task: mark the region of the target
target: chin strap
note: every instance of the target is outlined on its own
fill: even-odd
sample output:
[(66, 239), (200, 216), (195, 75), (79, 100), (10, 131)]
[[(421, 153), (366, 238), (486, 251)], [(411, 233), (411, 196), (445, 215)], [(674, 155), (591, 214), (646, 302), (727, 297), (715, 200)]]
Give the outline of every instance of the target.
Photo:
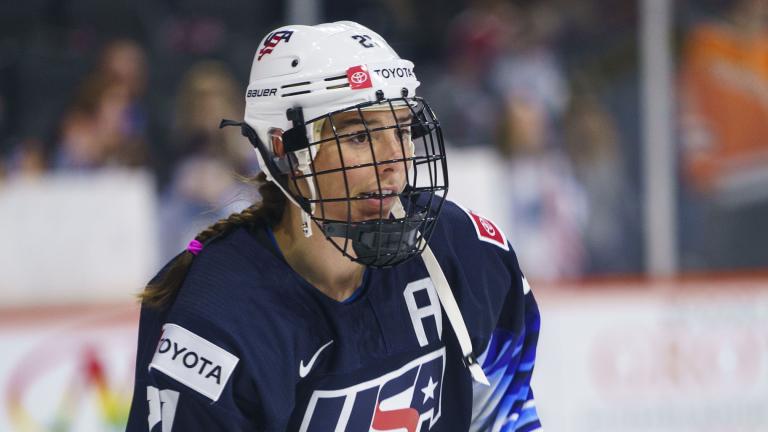
[(309, 214), (302, 210), (301, 211), (302, 222), (301, 226), (302, 232), (304, 236), (308, 238), (312, 236), (312, 233), (311, 218)]
[(308, 238), (312, 236), (312, 228), (311, 217), (315, 211), (315, 203), (317, 196), (311, 164), (315, 156), (315, 147), (311, 145), (307, 136), (306, 125), (304, 120), (303, 109), (300, 107), (291, 108), (286, 111), (286, 118), (292, 122), (293, 127), (285, 131), (282, 138), (288, 152), (294, 152), (297, 160), (297, 169), (306, 177), (310, 195), (309, 213), (303, 209), (301, 214), (302, 220), (301, 228), (304, 236)]
[[(472, 344), (464, 321), (449, 284), (439, 264), (430, 247), (421, 238), (419, 247), (425, 246), (422, 257), (431, 280), (436, 290), (440, 302), (451, 326), (457, 337), (462, 354), (463, 365), (468, 368), (473, 379), (482, 385), (491, 386), (473, 352)], [(406, 214), (399, 200), (393, 207), (392, 214), (397, 218), (404, 218)]]

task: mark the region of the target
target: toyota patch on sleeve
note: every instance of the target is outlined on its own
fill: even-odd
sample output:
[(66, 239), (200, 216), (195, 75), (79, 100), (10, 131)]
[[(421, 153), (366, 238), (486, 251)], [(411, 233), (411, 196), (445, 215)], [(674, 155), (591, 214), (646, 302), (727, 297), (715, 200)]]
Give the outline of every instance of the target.
[(157, 369), (177, 381), (215, 401), (218, 400), (239, 359), (232, 354), (199, 336), (176, 324), (164, 324), (158, 345), (148, 369)]

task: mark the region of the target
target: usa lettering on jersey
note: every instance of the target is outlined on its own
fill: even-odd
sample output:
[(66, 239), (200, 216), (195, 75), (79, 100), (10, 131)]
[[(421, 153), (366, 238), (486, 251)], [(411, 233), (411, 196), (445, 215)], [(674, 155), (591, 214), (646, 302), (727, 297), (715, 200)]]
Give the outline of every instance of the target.
[(149, 365), (149, 369), (156, 369), (192, 389), (204, 395), (214, 401), (218, 400), (239, 359), (225, 350), (184, 328), (175, 324), (164, 324), (162, 330), (161, 337), (153, 358)]
[(313, 392), (306, 410), (299, 431), (310, 432), (374, 430), (405, 430), (411, 432), (431, 429), (441, 417), (441, 406), (442, 386), (445, 369), (445, 349), (444, 347), (413, 360), (400, 368), (376, 378), (343, 389), (333, 390), (317, 390)]

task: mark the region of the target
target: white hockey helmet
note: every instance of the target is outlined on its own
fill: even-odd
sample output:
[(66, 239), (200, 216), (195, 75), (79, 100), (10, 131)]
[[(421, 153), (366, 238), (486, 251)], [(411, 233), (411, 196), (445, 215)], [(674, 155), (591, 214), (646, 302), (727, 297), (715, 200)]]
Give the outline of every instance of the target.
[[(262, 40), (254, 57), (247, 90), (244, 123), (223, 121), (222, 125), (240, 125), (256, 150), (260, 165), (266, 174), (303, 213), (305, 235), (311, 235), (310, 219), (317, 223), (325, 235), (343, 254), (356, 261), (379, 267), (391, 266), (420, 253), (429, 238), (447, 190), (447, 171), (441, 130), (435, 115), (423, 99), (414, 95), (419, 84), (410, 61), (401, 59), (383, 38), (368, 28), (350, 21), (312, 25), (285, 26), (272, 31)], [(372, 162), (368, 167), (388, 163), (406, 164), (409, 179), (395, 210), (372, 221), (331, 220), (315, 213), (315, 205), (323, 202), (314, 180), (324, 172), (315, 172), (312, 162), (321, 143), (335, 140), (341, 152), (340, 137), (334, 129), (335, 138), (321, 141), (320, 132), (325, 121), (332, 121), (332, 115), (345, 112), (358, 112), (364, 125), (362, 110), (391, 110), (394, 123), (386, 128), (410, 128), (412, 139), (403, 142), (403, 158), (395, 160)], [(411, 124), (398, 124), (393, 110), (405, 107), (411, 110)], [(309, 192), (305, 197), (296, 183), (305, 179)], [(348, 207), (356, 199), (371, 198), (346, 196)], [(372, 141), (367, 124), (363, 133)], [(347, 248), (351, 242), (354, 254)], [(416, 141), (423, 145), (417, 149)]]

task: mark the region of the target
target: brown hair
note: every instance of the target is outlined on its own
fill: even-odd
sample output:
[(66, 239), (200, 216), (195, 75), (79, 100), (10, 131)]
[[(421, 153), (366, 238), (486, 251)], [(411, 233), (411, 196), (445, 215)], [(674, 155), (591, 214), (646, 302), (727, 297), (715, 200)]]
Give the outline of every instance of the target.
[[(257, 186), (262, 199), (258, 202), (238, 213), (234, 213), (216, 222), (198, 234), (195, 239), (204, 244), (208, 241), (242, 226), (252, 226), (259, 221), (264, 221), (270, 226), (275, 226), (282, 219), (287, 199), (276, 185), (267, 181), (263, 172), (253, 178), (246, 181)], [(161, 308), (168, 305), (180, 288), (194, 259), (194, 255), (187, 250), (180, 254), (166, 266), (167, 270), (151, 281), (138, 296), (142, 304), (150, 307)]]

